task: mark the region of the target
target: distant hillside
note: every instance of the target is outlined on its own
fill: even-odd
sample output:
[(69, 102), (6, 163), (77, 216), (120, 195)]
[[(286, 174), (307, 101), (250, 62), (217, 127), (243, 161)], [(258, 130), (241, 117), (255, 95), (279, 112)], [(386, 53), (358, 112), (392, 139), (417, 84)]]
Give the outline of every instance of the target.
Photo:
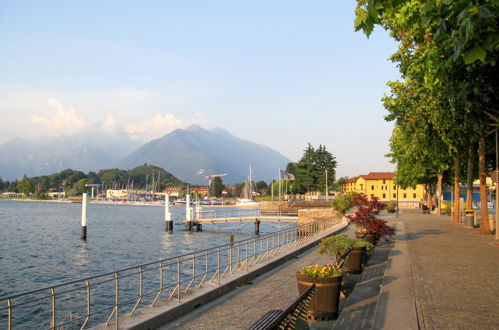
[(46, 175), (70, 168), (86, 172), (112, 167), (122, 158), (139, 146), (137, 142), (131, 141), (126, 134), (106, 134), (98, 132), (88, 132), (69, 136), (31, 140), (17, 138), (0, 145), (0, 177), (9, 180), (15, 180), (26, 174), (28, 177)]
[(227, 173), (228, 175), (223, 177), (224, 183), (232, 184), (246, 180), (251, 165), (254, 180), (263, 180), (268, 182), (277, 178), (278, 170), (285, 167), (289, 159), (268, 147), (240, 139), (232, 135), (223, 129), (207, 130), (195, 125), (185, 129), (178, 129), (162, 137), (145, 144), (119, 162), (117, 167), (128, 169), (145, 163), (154, 164), (166, 170), (182, 180), (194, 184), (207, 184), (206, 175), (213, 174)]

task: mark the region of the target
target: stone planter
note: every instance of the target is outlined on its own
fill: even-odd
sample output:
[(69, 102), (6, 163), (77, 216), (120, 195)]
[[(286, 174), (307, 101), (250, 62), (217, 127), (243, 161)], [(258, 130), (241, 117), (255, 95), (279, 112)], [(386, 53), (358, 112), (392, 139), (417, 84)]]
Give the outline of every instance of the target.
[(307, 289), (315, 283), (317, 292), (312, 296), (307, 312), (307, 319), (326, 321), (338, 318), (341, 286), (343, 275), (327, 278), (314, 278), (297, 274), (297, 282), (299, 294), (303, 294)]
[(357, 274), (362, 272), (362, 265), (364, 257), (365, 252), (365, 248), (363, 247), (354, 247), (345, 262), (345, 269), (350, 273)]

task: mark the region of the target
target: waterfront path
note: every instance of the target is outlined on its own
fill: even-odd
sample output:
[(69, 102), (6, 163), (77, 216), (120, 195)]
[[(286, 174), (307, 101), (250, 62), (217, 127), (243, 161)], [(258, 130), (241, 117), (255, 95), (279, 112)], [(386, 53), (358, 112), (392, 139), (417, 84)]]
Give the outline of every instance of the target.
[[(354, 288), (347, 288), (347, 296), (341, 300), (342, 311), (337, 321), (309, 323), (310, 329), (499, 329), (499, 282), (497, 274), (499, 270), (499, 247), (493, 237), (477, 235), (478, 229), (466, 229), (460, 224), (452, 224), (448, 216), (425, 215), (415, 211), (404, 211), (399, 218), (390, 215), (387, 219), (398, 229), (394, 243), (385, 242), (379, 245), (362, 274), (346, 277), (346, 283)], [(329, 262), (331, 257), (319, 255), (312, 249), (296, 258), (221, 297), (166, 325), (160, 329), (245, 329), (257, 320), (268, 310), (285, 308), (298, 296), (295, 274), (301, 267), (311, 264)]]

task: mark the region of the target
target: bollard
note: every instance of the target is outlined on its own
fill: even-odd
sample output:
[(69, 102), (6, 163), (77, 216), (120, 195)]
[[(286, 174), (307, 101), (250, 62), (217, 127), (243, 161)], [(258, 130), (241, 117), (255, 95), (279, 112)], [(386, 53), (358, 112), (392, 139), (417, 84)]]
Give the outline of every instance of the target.
[(254, 223), (255, 223), (255, 234), (259, 235), (260, 227), (259, 229), (260, 225), (260, 222), (257, 218)]
[(87, 193), (83, 193), (82, 207), (81, 226), (81, 238), (82, 240), (86, 240), (87, 236)]
[(193, 230), (192, 219), (192, 209), (190, 205), (190, 194), (186, 194), (186, 229), (187, 231), (191, 231)]
[(169, 209), (169, 194), (165, 194), (165, 231), (172, 232), (173, 230), (173, 222), (171, 213)]

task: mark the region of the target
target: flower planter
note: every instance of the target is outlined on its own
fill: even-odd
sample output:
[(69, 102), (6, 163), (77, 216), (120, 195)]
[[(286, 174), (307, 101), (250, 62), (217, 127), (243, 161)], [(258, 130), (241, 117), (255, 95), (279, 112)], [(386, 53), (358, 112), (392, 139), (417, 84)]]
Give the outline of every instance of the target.
[(352, 273), (357, 274), (362, 272), (362, 265), (364, 257), (365, 252), (365, 248), (363, 247), (354, 247), (351, 252), (344, 264), (346, 270), (350, 273)]
[(366, 233), (364, 232), (355, 232), (356, 239), (357, 238), (361, 238), (361, 239), (365, 237), (366, 235)]
[(374, 233), (369, 233), (364, 237), (364, 241), (365, 240), (370, 243), (374, 245), (375, 245), (376, 238), (376, 234)]
[(341, 285), (342, 281), (342, 275), (326, 278), (317, 278), (301, 275), (297, 272), (297, 280), (299, 295), (303, 294), (307, 289), (315, 283), (317, 292), (312, 297), (307, 312), (307, 318), (309, 319), (325, 321), (338, 318)]

